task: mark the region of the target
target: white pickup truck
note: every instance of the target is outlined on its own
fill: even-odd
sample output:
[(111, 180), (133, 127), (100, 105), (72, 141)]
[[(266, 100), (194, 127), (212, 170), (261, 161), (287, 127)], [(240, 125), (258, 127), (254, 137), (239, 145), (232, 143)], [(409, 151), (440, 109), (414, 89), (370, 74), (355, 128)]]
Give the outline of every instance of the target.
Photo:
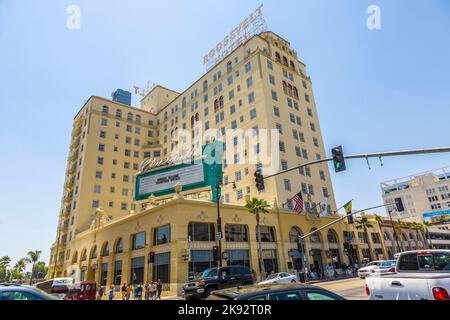
[(366, 292), (370, 300), (450, 300), (450, 250), (419, 250), (403, 252), (398, 255), (395, 271), (390, 272), (383, 274), (372, 274), (366, 277)]

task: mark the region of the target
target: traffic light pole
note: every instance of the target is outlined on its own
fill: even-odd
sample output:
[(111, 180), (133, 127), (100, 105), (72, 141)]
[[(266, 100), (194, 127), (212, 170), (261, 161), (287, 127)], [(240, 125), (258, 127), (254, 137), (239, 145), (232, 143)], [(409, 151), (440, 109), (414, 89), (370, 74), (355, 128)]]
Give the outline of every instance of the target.
[[(450, 147), (443, 147), (441, 148), (421, 149), (400, 151), (386, 152), (373, 153), (363, 154), (359, 154), (344, 156), (344, 159), (359, 159), (378, 158), (394, 156), (411, 155), (424, 154), (441, 153), (450, 152)], [(315, 164), (324, 163), (324, 162), (333, 161), (332, 157), (328, 158), (317, 160), (308, 162), (286, 170), (284, 170), (274, 174), (262, 177), (262, 179), (266, 179), (285, 173)]]
[(220, 207), (220, 203), (219, 194), (220, 184), (221, 183), (217, 182), (216, 187), (216, 196), (217, 216), (217, 234), (219, 259), (218, 260), (219, 267), (222, 267), (222, 252), (221, 248), (222, 228), (221, 224)]

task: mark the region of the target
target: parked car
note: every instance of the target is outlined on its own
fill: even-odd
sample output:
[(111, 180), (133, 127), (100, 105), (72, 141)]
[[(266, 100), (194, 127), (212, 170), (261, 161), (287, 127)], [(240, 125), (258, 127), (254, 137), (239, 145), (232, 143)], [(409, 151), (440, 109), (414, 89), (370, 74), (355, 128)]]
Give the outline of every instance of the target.
[(187, 300), (194, 299), (203, 299), (208, 297), (212, 291), (217, 290), (234, 287), (254, 284), (255, 280), (254, 276), (249, 268), (244, 266), (229, 266), (225, 267), (221, 267), (211, 268), (204, 271), (198, 279), (189, 282), (183, 286), (183, 295)]
[(379, 261), (374, 261), (367, 264), (365, 267), (358, 269), (358, 276), (362, 279), (371, 274), (377, 273), (381, 273), (392, 272), (395, 270), (396, 260), (377, 260)]
[(68, 293), (64, 296), (63, 300), (96, 300), (97, 289), (96, 282), (94, 281), (81, 281), (83, 282), (76, 283), (73, 288), (70, 289)]
[(418, 250), (403, 252), (398, 255), (397, 263), (395, 267), (395, 273), (374, 274), (366, 278), (366, 292), (370, 300), (450, 300), (450, 250)]
[(225, 289), (223, 290), (213, 291), (207, 299), (208, 300), (345, 300), (344, 298), (330, 291), (316, 286), (301, 284), (296, 284), (285, 283), (281, 284), (259, 284), (250, 286)]
[(10, 284), (0, 284), (0, 301), (11, 300), (59, 300), (58, 298), (54, 297), (39, 289), (31, 286), (26, 285)]
[(258, 283), (259, 284), (266, 284), (285, 283), (292, 283), (299, 282), (298, 276), (294, 274), (292, 274), (285, 272), (280, 272), (273, 274), (269, 275), (266, 279)]

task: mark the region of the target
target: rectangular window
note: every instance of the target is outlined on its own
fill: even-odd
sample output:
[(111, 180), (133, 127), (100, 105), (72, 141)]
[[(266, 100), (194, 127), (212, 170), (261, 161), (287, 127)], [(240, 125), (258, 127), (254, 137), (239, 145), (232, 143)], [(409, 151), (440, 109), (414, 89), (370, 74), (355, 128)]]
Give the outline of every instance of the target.
[(257, 114), (256, 113), (256, 109), (252, 109), (250, 112), (250, 119), (252, 119), (256, 118)]
[(101, 125), (103, 126), (107, 126), (108, 124), (108, 120), (103, 118), (101, 120)]
[(146, 237), (145, 232), (139, 232), (141, 233), (134, 234), (132, 240), (132, 249), (134, 250), (141, 249), (145, 247), (145, 239)]
[(98, 151), (104, 152), (105, 150), (105, 145), (103, 144), (99, 144), (98, 147)]
[(121, 285), (122, 283), (122, 261), (120, 260), (116, 260), (114, 266), (114, 285)]
[(269, 76), (269, 83), (273, 85), (275, 85), (275, 80), (274, 76), (270, 75)]
[(274, 106), (273, 109), (273, 111), (275, 116), (280, 117), (280, 113), (279, 108)]
[(153, 238), (153, 245), (159, 245), (164, 244), (170, 242), (170, 225), (166, 225), (154, 229)]
[(248, 95), (248, 100), (249, 104), (250, 104), (255, 101), (255, 96), (253, 92)]
[(269, 60), (268, 59), (267, 64), (268, 69), (273, 70), (273, 65), (271, 61)]
[(276, 91), (273, 91), (272, 89), (271, 96), (272, 94), (272, 99), (275, 101), (279, 100), (277, 99), (277, 95)]
[(286, 191), (291, 191), (291, 187), (290, 180), (288, 179), (284, 179), (284, 187)]
[(251, 88), (253, 84), (253, 80), (252, 77), (249, 77), (246, 82), (247, 84), (247, 88)]
[(156, 281), (155, 282), (159, 279), (161, 280), (163, 284), (169, 284), (170, 282), (170, 252), (166, 252), (164, 253), (159, 253), (155, 255), (155, 262), (153, 263), (152, 274), (152, 281)]
[(251, 71), (251, 64), (249, 61), (245, 66), (245, 72), (247, 73)]

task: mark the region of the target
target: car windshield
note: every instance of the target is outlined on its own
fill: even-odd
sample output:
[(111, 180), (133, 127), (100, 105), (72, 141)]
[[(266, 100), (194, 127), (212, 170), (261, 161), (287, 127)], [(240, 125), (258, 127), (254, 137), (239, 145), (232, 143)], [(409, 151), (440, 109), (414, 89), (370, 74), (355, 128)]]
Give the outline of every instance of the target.
[(212, 269), (208, 269), (204, 271), (202, 276), (203, 278), (207, 278), (216, 277), (217, 275), (218, 269), (216, 268), (210, 268)]
[(383, 267), (395, 267), (396, 265), (396, 260), (387, 260), (389, 261), (384, 261), (382, 264)]

